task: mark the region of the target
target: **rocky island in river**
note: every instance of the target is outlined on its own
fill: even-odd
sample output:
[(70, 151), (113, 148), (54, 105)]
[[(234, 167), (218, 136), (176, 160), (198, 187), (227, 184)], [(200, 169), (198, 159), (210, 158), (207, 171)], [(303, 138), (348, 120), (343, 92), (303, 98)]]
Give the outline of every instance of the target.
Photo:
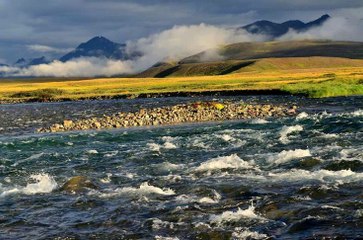
[(97, 129), (122, 128), (130, 127), (145, 126), (168, 125), (173, 124), (197, 122), (218, 121), (257, 118), (281, 117), (296, 114), (297, 106), (288, 107), (268, 104), (264, 105), (257, 104), (253, 105), (239, 102), (196, 102), (187, 104), (179, 104), (172, 106), (159, 107), (150, 109), (143, 108), (136, 112), (121, 112), (108, 116), (96, 117), (74, 121), (70, 120), (65, 120), (61, 123), (54, 124), (49, 127), (41, 128), (36, 131), (41, 132), (58, 132), (84, 130)]

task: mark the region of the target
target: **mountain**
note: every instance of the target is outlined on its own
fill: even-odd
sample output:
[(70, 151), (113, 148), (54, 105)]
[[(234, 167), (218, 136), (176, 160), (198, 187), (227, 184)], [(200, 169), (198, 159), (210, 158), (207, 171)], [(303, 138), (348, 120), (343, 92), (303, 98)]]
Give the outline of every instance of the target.
[(25, 67), (27, 64), (27, 60), (23, 59), (25, 58), (21, 58), (17, 60), (14, 64), (14, 66), (19, 67)]
[(42, 57), (31, 59), (30, 60), (28, 64), (26, 65), (30, 66), (43, 64), (47, 64), (50, 63), (49, 59), (48, 61), (46, 57), (42, 56)]
[(0, 67), (8, 67), (8, 65), (6, 64), (0, 63)]
[(58, 59), (63, 62), (82, 57), (103, 57), (113, 59), (123, 60), (128, 58), (125, 49), (126, 45), (113, 42), (102, 36), (97, 36), (99, 37), (95, 37), (84, 43), (81, 43), (76, 49)]
[(313, 21), (306, 23), (303, 22), (299, 20), (292, 20), (281, 23), (276, 23), (264, 20), (255, 22), (251, 24), (242, 27), (239, 29), (243, 29), (253, 34), (259, 34), (268, 35), (272, 37), (272, 38), (276, 38), (281, 36), (285, 34), (291, 29), (292, 29), (298, 32), (303, 32), (315, 27), (320, 26), (330, 18), (330, 17), (327, 13), (319, 18)]

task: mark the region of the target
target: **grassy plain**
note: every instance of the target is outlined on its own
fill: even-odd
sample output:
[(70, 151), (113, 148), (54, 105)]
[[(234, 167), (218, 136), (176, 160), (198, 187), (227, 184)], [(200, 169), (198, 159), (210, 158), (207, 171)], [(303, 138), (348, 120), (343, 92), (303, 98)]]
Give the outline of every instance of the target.
[(304, 57), (299, 59), (274, 59), (262, 60), (254, 64), (226, 75), (204, 76), (191, 76), (156, 78), (109, 78), (87, 79), (16, 79), (0, 80), (0, 101), (35, 101), (50, 100), (54, 101), (67, 99), (72, 100), (95, 98), (108, 98), (124, 96), (136, 96), (142, 94), (218, 91), (237, 90), (279, 90), (294, 94), (302, 94), (312, 97), (324, 97), (358, 95), (363, 95), (363, 60), (337, 60), (331, 59), (322, 61), (318, 59), (308, 60)]

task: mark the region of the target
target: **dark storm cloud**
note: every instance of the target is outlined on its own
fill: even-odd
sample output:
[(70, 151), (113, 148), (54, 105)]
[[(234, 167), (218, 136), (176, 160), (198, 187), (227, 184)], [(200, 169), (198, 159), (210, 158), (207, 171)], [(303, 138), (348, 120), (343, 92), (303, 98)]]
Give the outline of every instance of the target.
[(350, 0), (346, 1), (336, 0), (297, 0), (293, 1), (279, 0), (165, 0), (36, 0), (0, 0), (0, 59), (6, 59), (10, 62), (21, 56), (34, 56), (34, 50), (26, 46), (40, 45), (58, 49), (65, 49), (74, 47), (83, 41), (97, 35), (102, 35), (118, 42), (132, 40), (178, 25), (198, 24), (202, 22), (217, 25), (243, 25), (255, 20), (264, 19), (279, 21), (290, 19), (296, 19), (309, 20), (325, 13), (355, 15), (362, 14), (363, 0)]

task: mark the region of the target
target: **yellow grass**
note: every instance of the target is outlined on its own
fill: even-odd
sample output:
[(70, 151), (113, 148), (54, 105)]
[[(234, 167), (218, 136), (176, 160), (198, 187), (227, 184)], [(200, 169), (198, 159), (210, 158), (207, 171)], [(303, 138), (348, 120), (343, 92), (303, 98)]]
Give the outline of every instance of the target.
[[(54, 89), (62, 91), (51, 98), (54, 100), (61, 99), (79, 99), (99, 97), (110, 97), (122, 95), (135, 95), (151, 93), (188, 92), (216, 91), (225, 90), (288, 90), (296, 86), (319, 86), (328, 82), (332, 84), (352, 84), (356, 87), (361, 88), (363, 83), (363, 63), (360, 67), (361, 62), (354, 67), (326, 68), (312, 68), (276, 69), (274, 68), (262, 70), (259, 68), (250, 69), (250, 71), (242, 71), (232, 74), (220, 76), (176, 77), (170, 78), (108, 78), (76, 80), (42, 79), (10, 80), (0, 80), (0, 100), (27, 100), (34, 97), (28, 96), (17, 95), (17, 93), (25, 93), (45, 89)], [(300, 91), (290, 91), (296, 93)]]

